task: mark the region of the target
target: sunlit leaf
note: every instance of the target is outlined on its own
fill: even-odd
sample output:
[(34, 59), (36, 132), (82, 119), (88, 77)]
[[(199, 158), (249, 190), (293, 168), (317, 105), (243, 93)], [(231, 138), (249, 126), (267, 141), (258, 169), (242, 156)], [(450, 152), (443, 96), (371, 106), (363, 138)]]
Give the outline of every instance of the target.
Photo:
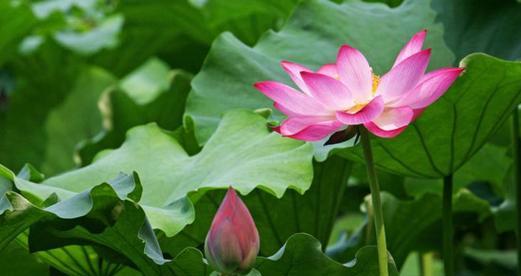
[[(48, 179), (43, 183), (54, 187), (78, 192), (92, 187), (93, 183), (100, 183), (112, 178), (121, 171), (137, 171), (143, 183), (143, 196), (140, 202), (154, 228), (162, 230), (169, 236), (176, 234), (194, 219), (194, 210), (191, 202), (187, 197), (189, 193), (232, 186), (243, 194), (249, 193), (256, 188), (260, 188), (280, 198), (289, 187), (301, 193), (307, 190), (311, 184), (312, 170), (311, 162), (312, 154), (310, 146), (294, 140), (283, 138), (267, 129), (265, 119), (258, 115), (247, 111), (234, 111), (226, 114), (218, 130), (200, 153), (190, 157), (177, 141), (154, 124), (150, 124), (134, 128), (129, 131), (125, 142), (119, 149), (104, 152), (89, 166)], [(195, 193), (191, 198), (196, 201), (204, 192)], [(34, 191), (41, 197), (49, 196)]]

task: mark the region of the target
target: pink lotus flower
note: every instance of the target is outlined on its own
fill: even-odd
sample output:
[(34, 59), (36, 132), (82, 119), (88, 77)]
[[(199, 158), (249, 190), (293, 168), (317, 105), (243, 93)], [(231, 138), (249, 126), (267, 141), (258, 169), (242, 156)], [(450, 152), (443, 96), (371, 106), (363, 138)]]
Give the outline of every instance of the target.
[(217, 212), (213, 220), (205, 242), (205, 254), (211, 266), (218, 271), (224, 273), (233, 273), (244, 272), (248, 270), (255, 260), (258, 253), (260, 244), (258, 232), (252, 217), (246, 206), (237, 195), (234, 189), (230, 187)]
[(400, 52), (391, 70), (381, 77), (374, 74), (368, 62), (361, 52), (348, 45), (344, 45), (339, 49), (336, 64), (325, 64), (316, 73), (301, 65), (285, 61), (281, 63), (282, 67), (289, 75), (300, 91), (281, 83), (273, 81), (258, 82), (254, 86), (265, 95), (274, 101), (274, 107), (289, 117), (275, 130), (285, 136), (307, 141), (318, 141), (349, 125), (363, 125), (375, 135), (388, 138), (398, 135), (429, 105), (443, 95), (463, 70), (462, 68), (443, 68), (425, 74), (431, 54), (431, 49), (422, 50), (426, 34), (426, 29), (413, 36)]

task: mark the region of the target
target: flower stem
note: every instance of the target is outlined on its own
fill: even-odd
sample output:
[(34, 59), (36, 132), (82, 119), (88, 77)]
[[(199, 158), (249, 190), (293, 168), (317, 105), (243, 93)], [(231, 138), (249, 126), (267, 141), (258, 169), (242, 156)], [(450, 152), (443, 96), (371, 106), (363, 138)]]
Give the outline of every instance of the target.
[(513, 113), (512, 118), (512, 150), (513, 156), (514, 178), (514, 184), (516, 196), (516, 214), (517, 222), (516, 226), (517, 246), (518, 273), (518, 275), (521, 275), (521, 160), (521, 149), (519, 133), (519, 116), (517, 106)]
[(443, 252), (444, 268), (445, 276), (454, 276), (454, 259), (453, 254), (454, 250), (453, 241), (454, 230), (453, 228), (452, 207), (453, 185), (453, 178), (452, 174), (444, 177), (443, 190), (443, 208), (442, 212), (443, 226)]
[(433, 253), (431, 252), (427, 252), (423, 253), (418, 253), (419, 257), (420, 267), (420, 272), (421, 276), (432, 276), (433, 274)]
[(380, 276), (388, 276), (388, 261), (386, 241), (385, 231), (382, 207), (380, 195), (380, 190), (374, 164), (369, 134), (367, 130), (361, 127), (360, 129), (360, 136), (367, 168), (367, 172), (371, 195), (374, 219), (375, 223), (376, 240), (378, 252), (378, 259)]

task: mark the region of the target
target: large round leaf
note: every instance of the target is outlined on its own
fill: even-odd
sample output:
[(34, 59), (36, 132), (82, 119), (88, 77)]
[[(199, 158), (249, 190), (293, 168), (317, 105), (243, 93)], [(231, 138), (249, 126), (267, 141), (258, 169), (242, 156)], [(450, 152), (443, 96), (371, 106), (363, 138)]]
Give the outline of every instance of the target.
[[(301, 194), (309, 188), (312, 178), (312, 151), (310, 145), (284, 138), (268, 131), (265, 118), (252, 112), (239, 110), (226, 114), (218, 129), (199, 154), (192, 156), (188, 155), (179, 143), (170, 135), (153, 124), (134, 128), (129, 131), (125, 143), (117, 150), (101, 152), (91, 165), (46, 180), (43, 185), (64, 189), (70, 191), (80, 191), (112, 178), (120, 172), (138, 171), (143, 184), (143, 195), (140, 201), (153, 227), (163, 231), (170, 237), (194, 220), (194, 211), (191, 202), (187, 200), (187, 194), (205, 189), (233, 187), (242, 193), (247, 194), (257, 187), (265, 190), (280, 198), (289, 186)], [(195, 193), (191, 198), (197, 200), (202, 193)]]
[(28, 242), (30, 251), (37, 251), (60, 247), (72, 243), (96, 242), (103, 245), (120, 254), (139, 267), (145, 273), (149, 273), (159, 270), (158, 266), (167, 262), (163, 257), (155, 235), (141, 207), (134, 202), (140, 199), (142, 188), (136, 174), (131, 176), (122, 174), (113, 179), (78, 192), (74, 192), (50, 186), (37, 184), (30, 181), (34, 173), (24, 174), (32, 169), (26, 167), (17, 177), (4, 167), (0, 166), (0, 180), (12, 183), (25, 197), (12, 191), (7, 191), (1, 196), (10, 203), (8, 207), (0, 212), (0, 221), (3, 225), (0, 229), (0, 251), (30, 226), (31, 229)]

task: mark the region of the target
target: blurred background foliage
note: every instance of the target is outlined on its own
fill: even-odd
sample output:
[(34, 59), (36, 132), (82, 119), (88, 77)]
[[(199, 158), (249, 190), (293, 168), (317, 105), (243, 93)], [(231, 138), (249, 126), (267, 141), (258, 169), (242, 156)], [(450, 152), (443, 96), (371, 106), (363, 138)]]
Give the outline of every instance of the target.
[[(233, 0), (51, 0), (42, 1), (0, 0), (0, 157), (0, 163), (17, 172), (28, 162), (48, 177), (86, 166), (105, 155), (105, 150), (118, 148), (124, 142), (127, 129), (153, 122), (176, 138), (190, 156), (197, 155), (213, 130), (206, 130), (204, 117), (198, 125), (197, 105), (192, 105), (185, 116), (186, 100), (219, 85), (229, 85), (232, 81), (212, 75), (214, 82), (206, 82), (205, 73), (220, 70), (230, 72), (245, 70), (236, 58), (223, 59), (220, 53), (245, 46), (266, 53), (289, 49), (276, 35), (290, 17), (291, 23), (283, 35), (299, 37), (297, 30), (305, 29), (307, 35), (315, 31), (306, 29), (306, 14), (313, 5), (328, 7), (346, 2), (346, 9), (398, 14), (418, 11), (416, 23), (433, 29), (432, 36), (441, 38), (433, 44), (450, 51), (444, 59), (455, 64), (471, 52), (483, 52), (508, 60), (519, 60), (521, 56), (521, 4), (515, 1), (471, 0), (435, 0), (429, 1), (367, 0), (370, 4), (359, 1), (337, 1), (261, 0), (255, 1)], [(360, 248), (374, 242), (367, 196), (368, 192), (364, 165), (334, 156), (325, 161), (313, 163), (314, 178), (310, 189), (302, 196), (290, 189), (279, 199), (261, 189), (254, 190), (244, 198), (259, 227), (262, 238), (261, 256), (271, 256), (290, 238), (313, 248), (316, 241), (306, 236), (291, 236), (299, 232), (308, 233), (320, 241), (326, 254), (342, 264), (354, 259)], [(500, 125), (473, 157), (454, 173), (455, 191), (454, 202), (458, 275), (515, 275), (517, 266), (515, 248), (515, 205), (510, 144), (510, 121)], [(441, 237), (441, 180), (406, 177), (382, 171), (380, 175), (390, 251), (401, 275), (442, 275), (440, 255)], [(23, 233), (0, 252), (0, 265), (4, 275), (131, 275), (137, 272), (123, 262), (117, 262), (89, 246), (73, 245), (29, 254), (27, 233)], [(200, 248), (223, 191), (213, 190), (206, 193), (195, 202), (196, 220), (178, 235), (168, 239), (160, 230), (157, 235), (164, 253), (181, 261), (184, 256), (198, 256), (196, 252), (184, 251), (187, 246)], [(230, 107), (215, 102), (215, 115)], [(311, 43), (320, 43), (325, 37), (311, 37)], [(282, 56), (291, 59), (293, 53), (277, 52)], [(218, 119), (209, 119), (209, 125), (217, 126)], [(410, 34), (404, 25), (404, 38)], [(315, 60), (310, 56), (308, 60), (312, 65)], [(236, 100), (229, 97), (221, 101)]]

